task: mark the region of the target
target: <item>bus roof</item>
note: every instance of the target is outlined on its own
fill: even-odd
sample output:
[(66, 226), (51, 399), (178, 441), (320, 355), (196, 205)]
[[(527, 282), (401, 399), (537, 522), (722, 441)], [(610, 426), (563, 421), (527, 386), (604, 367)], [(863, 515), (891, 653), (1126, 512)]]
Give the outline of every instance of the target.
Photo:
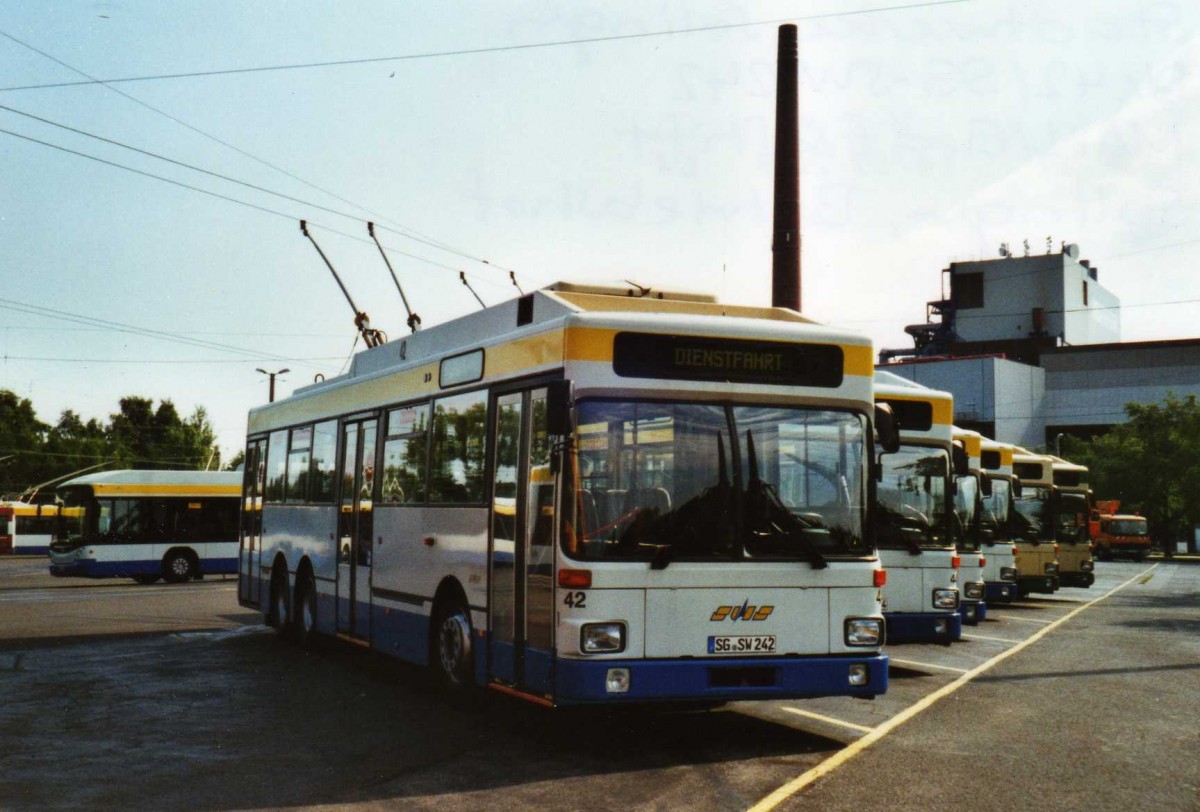
[(90, 487), (96, 496), (237, 496), (241, 494), (242, 474), (238, 472), (215, 472), (188, 470), (115, 470), (84, 475), (60, 484), (57, 488)]
[(888, 373), (875, 371), (873, 389), (875, 401), (889, 404), (896, 415), (902, 441), (932, 440), (948, 446), (952, 438), (953, 400), (951, 393), (919, 386), (893, 383), (880, 376), (897, 377)]
[[(655, 336), (745, 340), (752, 342), (835, 345), (842, 350), (844, 375), (861, 377), (862, 385), (844, 399), (869, 402), (869, 383), (874, 361), (870, 339), (861, 333), (820, 325), (789, 309), (725, 305), (703, 295), (656, 293), (639, 296), (629, 290), (558, 284), (357, 353), (347, 374), (298, 388), (291, 397), (250, 409), (248, 431), (249, 435), (339, 414), (347, 414), (485, 385), (492, 381), (565, 370), (569, 376), (579, 372), (597, 387), (619, 387), (625, 390), (661, 388), (661, 378), (620, 376), (614, 372), (614, 338), (623, 331)], [(777, 397), (796, 394), (794, 388), (755, 381), (735, 388), (772, 393)], [(729, 391), (731, 384), (672, 379), (682, 389)], [(816, 396), (832, 401), (843, 393), (825, 387)]]

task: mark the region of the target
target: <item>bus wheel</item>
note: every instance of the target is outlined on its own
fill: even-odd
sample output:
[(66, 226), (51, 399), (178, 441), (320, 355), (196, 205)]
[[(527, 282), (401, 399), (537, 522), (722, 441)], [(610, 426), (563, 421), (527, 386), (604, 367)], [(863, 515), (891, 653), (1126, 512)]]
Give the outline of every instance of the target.
[(163, 563), (163, 578), (170, 583), (183, 583), (192, 578), (194, 574), (193, 564), (189, 556), (181, 550), (175, 550), (168, 554)]
[(274, 627), (278, 635), (285, 637), (289, 635), (290, 629), (287, 578), (277, 576), (272, 579), (270, 613), (267, 624)]
[(463, 695), (474, 686), (473, 671), (473, 657), (470, 622), (465, 608), (456, 603), (447, 603), (436, 612), (433, 620), (432, 663), (440, 686), (450, 694)]
[(317, 598), (315, 585), (311, 576), (304, 577), (298, 590), (295, 616), (294, 620), (295, 634), (298, 641), (305, 645), (311, 644), (316, 636)]
[(137, 574), (130, 577), (137, 583), (143, 585), (149, 585), (157, 582), (162, 577), (158, 574)]

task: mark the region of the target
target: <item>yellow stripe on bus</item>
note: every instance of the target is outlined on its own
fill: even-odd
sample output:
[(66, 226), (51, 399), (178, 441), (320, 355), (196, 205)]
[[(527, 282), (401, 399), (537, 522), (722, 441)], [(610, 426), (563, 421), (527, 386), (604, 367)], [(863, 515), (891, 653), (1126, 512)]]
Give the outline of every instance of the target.
[[(910, 396), (895, 394), (891, 390), (886, 394), (876, 395), (882, 399), (922, 403), (929, 403), (932, 408), (932, 421), (934, 425), (951, 425), (953, 421), (953, 402), (951, 398), (936, 398), (917, 395)], [(980, 438), (975, 438), (977, 445)], [(975, 454), (978, 456), (978, 447)]]
[(182, 495), (199, 497), (208, 496), (241, 496), (241, 485), (152, 484), (110, 484), (98, 483), (91, 486), (95, 496), (139, 496)]
[[(572, 361), (612, 362), (615, 337), (619, 331), (615, 329), (575, 327), (567, 330), (565, 338), (565, 358)], [(842, 349), (844, 358), (843, 374), (868, 377), (874, 375), (874, 355), (871, 346), (853, 345), (837, 345)], [(950, 423), (949, 417), (945, 422)]]

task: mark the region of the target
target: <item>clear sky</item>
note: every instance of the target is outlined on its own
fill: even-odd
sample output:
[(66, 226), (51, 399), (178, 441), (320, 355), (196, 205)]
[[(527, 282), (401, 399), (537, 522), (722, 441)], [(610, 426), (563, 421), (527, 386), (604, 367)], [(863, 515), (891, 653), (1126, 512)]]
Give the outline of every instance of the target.
[[(364, 225), (373, 218), (412, 304), (428, 326), (479, 306), (457, 277), (462, 269), (488, 304), (516, 295), (507, 268), (525, 290), (557, 280), (608, 281), (709, 290), (732, 302), (769, 304), (776, 23), (800, 23), (803, 295), (807, 315), (869, 332), (878, 346), (909, 346), (903, 325), (921, 321), (948, 261), (993, 257), (1002, 241), (1037, 252), (1074, 241), (1099, 270), (1099, 281), (1122, 300), (1124, 340), (1196, 337), (1200, 301), (1200, 6), (1194, 3), (976, 0), (846, 15), (903, 5), (903, 0), (547, 3), (253, 2), (218, 0), (9, 1), (0, 5), (0, 106), (0, 234), (0, 385), (31, 399), (41, 419), (53, 423), (64, 408), (104, 420), (125, 394), (173, 400), (183, 415), (206, 406), (227, 459), (243, 444), (246, 410), (267, 398), (267, 380), (255, 368), (293, 370), (278, 381), (279, 392), (342, 370), (356, 338), (349, 306), (296, 222), (305, 217), (357, 302), (393, 339), (406, 333), (404, 308)], [(433, 54), (444, 55), (333, 66), (29, 89), (25, 86), (127, 78)], [(285, 199), (28, 118), (29, 114), (293, 198)], [(260, 207), (255, 209), (63, 151), (69, 149)], [(614, 38), (534, 48), (492, 48)]]

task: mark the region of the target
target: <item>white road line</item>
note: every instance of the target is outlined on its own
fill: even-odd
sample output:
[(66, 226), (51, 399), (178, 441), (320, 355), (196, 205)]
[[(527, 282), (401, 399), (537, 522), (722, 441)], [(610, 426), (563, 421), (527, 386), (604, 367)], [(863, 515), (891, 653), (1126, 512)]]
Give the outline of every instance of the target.
[[(1018, 644), (1023, 641), (992, 636), (971, 634), (964, 634), (960, 638), (967, 640), (980, 640), (994, 642), (999, 642), (1009, 644)], [(1060, 622), (1056, 620), (1054, 623)]]
[[(1007, 620), (1048, 625), (1053, 623), (1056, 621), (1034, 618), (1028, 618), (1024, 617), (1003, 615), (1003, 619), (1007, 621)], [(989, 619), (993, 616), (989, 613)]]
[(865, 733), (871, 732), (873, 728), (864, 726), (796, 708), (784, 706), (782, 710), (804, 717), (843, 727), (860, 732)]
[(950, 666), (920, 662), (916, 661), (901, 659), (889, 655), (889, 663), (893, 663), (921, 668), (937, 669), (950, 671), (965, 674), (969, 670)]
[(807, 786), (841, 766), (909, 720), (967, 684), (999, 663), (1023, 650), (1078, 614), (1123, 589), (1157, 568), (1158, 563), (1104, 594), (1080, 606), (1053, 623), (1036, 632), (1024, 641), (1004, 651), (915, 703), (837, 753), (773, 792), (747, 812), (768, 812)]

